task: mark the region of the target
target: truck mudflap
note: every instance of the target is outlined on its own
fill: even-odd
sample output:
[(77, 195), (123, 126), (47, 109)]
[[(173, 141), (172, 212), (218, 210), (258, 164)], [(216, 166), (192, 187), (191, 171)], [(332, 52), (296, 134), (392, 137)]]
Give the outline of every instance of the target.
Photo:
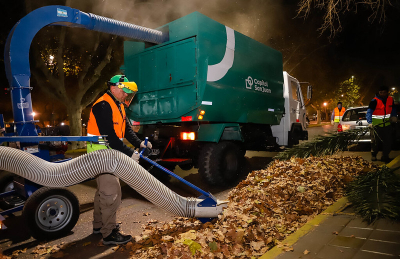
[(226, 140), (243, 141), (243, 140), (239, 124), (235, 123), (218, 123), (216, 124), (203, 124), (199, 127), (198, 132), (198, 137), (195, 141), (208, 142), (213, 142), (217, 143), (222, 140)]

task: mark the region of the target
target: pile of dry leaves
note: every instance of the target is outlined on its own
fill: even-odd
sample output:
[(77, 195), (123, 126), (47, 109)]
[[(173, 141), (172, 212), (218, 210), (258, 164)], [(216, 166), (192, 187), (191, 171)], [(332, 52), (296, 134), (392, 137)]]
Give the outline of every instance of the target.
[(173, 221), (157, 227), (147, 224), (142, 234), (135, 237), (135, 241), (127, 244), (126, 249), (130, 250), (132, 258), (247, 258), (261, 255), (276, 245), (288, 235), (295, 231), (311, 218), (322, 211), (338, 199), (343, 196), (343, 189), (353, 177), (361, 173), (369, 171), (375, 166), (359, 157), (312, 157), (305, 159), (293, 158), (288, 161), (275, 161), (267, 169), (253, 172), (235, 188), (229, 194), (229, 205), (222, 215), (210, 223), (202, 224), (194, 219), (177, 218)]

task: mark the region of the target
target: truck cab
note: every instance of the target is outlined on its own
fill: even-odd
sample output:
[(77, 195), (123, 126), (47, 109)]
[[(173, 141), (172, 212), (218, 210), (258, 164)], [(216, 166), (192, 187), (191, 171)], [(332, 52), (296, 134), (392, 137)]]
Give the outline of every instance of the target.
[(284, 81), (283, 88), (283, 93), (285, 101), (285, 114), (281, 121), (279, 125), (275, 125), (271, 126), (272, 134), (276, 139), (278, 146), (288, 146), (290, 147), (299, 143), (299, 140), (308, 140), (308, 133), (306, 129), (306, 113), (305, 104), (302, 92), (299, 81), (285, 71), (283, 74)]

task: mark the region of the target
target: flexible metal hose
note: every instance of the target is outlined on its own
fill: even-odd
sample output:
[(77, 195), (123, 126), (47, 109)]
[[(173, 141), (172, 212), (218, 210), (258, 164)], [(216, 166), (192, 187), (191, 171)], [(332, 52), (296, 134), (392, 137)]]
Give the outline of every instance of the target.
[(13, 148), (0, 146), (0, 170), (5, 170), (16, 174), (42, 186), (55, 187), (62, 187), (74, 185), (97, 176), (103, 173), (111, 173), (126, 183), (151, 202), (156, 205), (177, 216), (190, 217), (217, 217), (226, 206), (226, 202), (218, 202), (217, 206), (209, 207), (198, 207), (197, 204), (203, 200), (192, 198), (186, 198), (179, 195), (172, 191), (155, 178), (137, 163), (123, 153), (112, 149), (106, 150), (99, 150), (62, 163), (52, 163), (41, 159), (29, 153)]

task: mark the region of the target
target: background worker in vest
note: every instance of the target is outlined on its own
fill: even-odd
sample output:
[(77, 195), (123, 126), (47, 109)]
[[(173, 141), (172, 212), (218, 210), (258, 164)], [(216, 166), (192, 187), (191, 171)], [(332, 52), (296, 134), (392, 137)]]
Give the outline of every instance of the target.
[(331, 125), (335, 126), (333, 128), (336, 132), (339, 123), (341, 120), (344, 113), (346, 109), (343, 107), (342, 106), (342, 102), (338, 102), (336, 107), (335, 108), (332, 113), (331, 120)]
[[(123, 152), (137, 162), (139, 161), (139, 153), (124, 144), (122, 139), (126, 138), (134, 147), (145, 147), (144, 142), (139, 139), (133, 131), (129, 121), (126, 117), (125, 106), (129, 106), (138, 89), (135, 82), (129, 82), (127, 78), (123, 75), (116, 75), (108, 81), (109, 89), (105, 94), (96, 101), (92, 107), (88, 123), (88, 136), (94, 135), (98, 136), (103, 135), (107, 135), (106, 141), (100, 137), (99, 143), (87, 143), (87, 153), (98, 150), (111, 148)], [(94, 199), (94, 210), (93, 233), (101, 233), (103, 237), (103, 243), (107, 245), (112, 244), (125, 244), (131, 240), (131, 236), (122, 234), (119, 230), (119, 225), (116, 224), (116, 212), (121, 202), (121, 189), (119, 179), (111, 174), (103, 174), (97, 177), (97, 190)], [(153, 146), (148, 142), (147, 147), (151, 148)]]
[(392, 130), (391, 123), (397, 122), (397, 114), (396, 110), (393, 105), (394, 104), (393, 99), (389, 94), (389, 90), (387, 86), (381, 86), (377, 94), (371, 101), (368, 108), (366, 116), (367, 121), (371, 130), (371, 149), (372, 161), (376, 161), (378, 159), (376, 157), (382, 145), (382, 154), (381, 161), (384, 161), (386, 163), (390, 162), (389, 154), (391, 150), (392, 140)]

